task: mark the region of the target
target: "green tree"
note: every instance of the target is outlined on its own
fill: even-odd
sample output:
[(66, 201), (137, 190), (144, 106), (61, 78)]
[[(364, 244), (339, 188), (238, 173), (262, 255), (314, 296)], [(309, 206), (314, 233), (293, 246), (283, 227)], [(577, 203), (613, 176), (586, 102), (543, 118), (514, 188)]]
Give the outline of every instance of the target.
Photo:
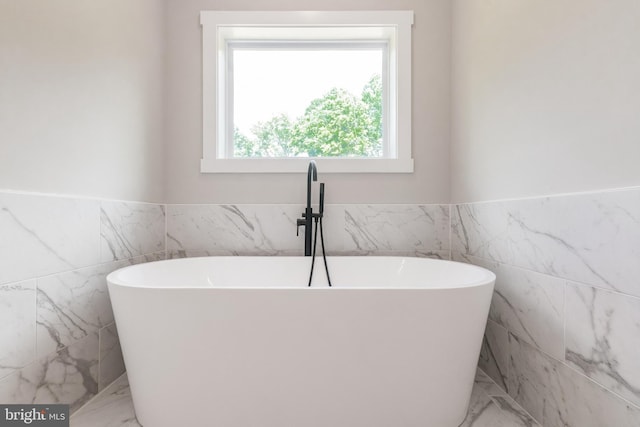
[(239, 157), (259, 157), (262, 155), (257, 143), (250, 139), (245, 135), (241, 133), (239, 129), (236, 126), (234, 129), (234, 156)]
[(294, 124), (292, 145), (302, 153), (307, 153), (310, 157), (361, 156), (367, 156), (371, 154), (371, 139), (369, 132), (372, 126), (366, 105), (352, 94), (343, 89), (334, 88), (321, 98), (313, 100), (301, 118)]
[(256, 139), (263, 156), (270, 157), (288, 157), (295, 154), (292, 150), (291, 144), (292, 138), (292, 131), (293, 125), (286, 114), (280, 114), (265, 122), (260, 122), (252, 128), (252, 132)]
[(235, 128), (234, 139), (234, 156), (239, 157), (287, 157), (293, 155), (291, 148), (291, 133), (293, 125), (287, 115), (281, 114), (272, 118), (265, 122), (260, 122), (253, 126), (251, 130), (251, 136), (249, 137), (241, 133), (237, 127)]
[(365, 86), (359, 98), (343, 89), (333, 88), (323, 96), (312, 101), (305, 111), (304, 115), (293, 122), (284, 114), (277, 115), (267, 121), (256, 124), (251, 130), (251, 136), (247, 137), (236, 128), (234, 138), (234, 155), (238, 157), (288, 157), (292, 156), (327, 157), (345, 156), (350, 157), (378, 157), (382, 155), (382, 83), (379, 75), (374, 75)]
[[(364, 88), (361, 97), (367, 108), (371, 123), (371, 127), (368, 132), (369, 135), (376, 138), (381, 151), (382, 139), (382, 82), (380, 74), (377, 74), (372, 77)], [(372, 140), (372, 145), (376, 145)]]

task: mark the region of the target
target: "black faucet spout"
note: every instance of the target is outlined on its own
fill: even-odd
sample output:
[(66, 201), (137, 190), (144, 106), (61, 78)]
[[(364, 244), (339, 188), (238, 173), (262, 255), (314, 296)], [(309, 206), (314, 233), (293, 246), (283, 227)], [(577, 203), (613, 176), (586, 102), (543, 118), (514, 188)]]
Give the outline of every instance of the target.
[(308, 167), (307, 182), (307, 209), (311, 209), (311, 186), (312, 181), (317, 181), (317, 169), (315, 161), (311, 160)]
[(312, 256), (312, 228), (313, 210), (311, 204), (311, 193), (312, 181), (317, 181), (317, 169), (315, 161), (311, 160), (309, 164), (307, 176), (307, 204), (303, 215), (304, 219), (305, 233), (305, 256)]

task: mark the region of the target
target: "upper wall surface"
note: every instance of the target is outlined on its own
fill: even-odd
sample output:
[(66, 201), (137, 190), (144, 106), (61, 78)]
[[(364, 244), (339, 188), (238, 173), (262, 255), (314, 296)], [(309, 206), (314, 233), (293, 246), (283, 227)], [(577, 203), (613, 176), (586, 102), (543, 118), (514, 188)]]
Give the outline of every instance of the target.
[(596, 190), (640, 185), (640, 50), (640, 3), (636, 0), (519, 0), (456, 0), (453, 7), (452, 62), (452, 202), (465, 202)]
[(449, 201), (450, 21), (450, 0), (329, 0), (322, 2), (307, 0), (274, 0), (267, 2), (244, 0), (166, 0), (166, 89), (165, 130), (166, 170), (165, 181), (167, 203), (301, 203), (305, 197), (305, 169), (299, 174), (200, 174), (200, 161), (202, 154), (202, 38), (199, 17), (200, 10), (380, 10), (389, 9), (412, 10), (416, 13), (413, 31), (413, 111), (412, 146), (415, 163), (415, 174), (323, 174), (321, 169), (319, 180), (327, 182), (327, 203), (440, 203)]
[(55, 0), (0, 0), (0, 189), (78, 195), (116, 199), (163, 201), (163, 145), (162, 141), (163, 67), (163, 5), (161, 0)]

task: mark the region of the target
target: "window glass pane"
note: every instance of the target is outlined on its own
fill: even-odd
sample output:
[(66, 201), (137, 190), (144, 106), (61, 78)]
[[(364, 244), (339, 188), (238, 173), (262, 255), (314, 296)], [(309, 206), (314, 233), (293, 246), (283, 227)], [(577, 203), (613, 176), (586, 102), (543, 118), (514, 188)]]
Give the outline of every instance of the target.
[(338, 48), (313, 46), (301, 48), (241, 47), (232, 49), (233, 75), (233, 157), (383, 157), (383, 81), (384, 47), (375, 47)]

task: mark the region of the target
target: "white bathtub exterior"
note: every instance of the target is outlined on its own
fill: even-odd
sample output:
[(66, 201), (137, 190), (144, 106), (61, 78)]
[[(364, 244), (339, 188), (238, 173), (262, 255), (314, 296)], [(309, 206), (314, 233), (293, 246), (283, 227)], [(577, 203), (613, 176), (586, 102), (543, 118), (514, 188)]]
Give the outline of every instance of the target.
[(121, 269), (107, 278), (138, 420), (146, 427), (204, 426), (233, 427), (455, 427), (462, 423), (467, 410), (495, 278), (491, 272), (478, 267), (446, 261), (392, 257), (332, 257), (328, 259), (334, 288), (327, 288), (321, 257), (317, 259), (314, 287), (306, 288), (310, 257), (206, 257), (156, 262)]

